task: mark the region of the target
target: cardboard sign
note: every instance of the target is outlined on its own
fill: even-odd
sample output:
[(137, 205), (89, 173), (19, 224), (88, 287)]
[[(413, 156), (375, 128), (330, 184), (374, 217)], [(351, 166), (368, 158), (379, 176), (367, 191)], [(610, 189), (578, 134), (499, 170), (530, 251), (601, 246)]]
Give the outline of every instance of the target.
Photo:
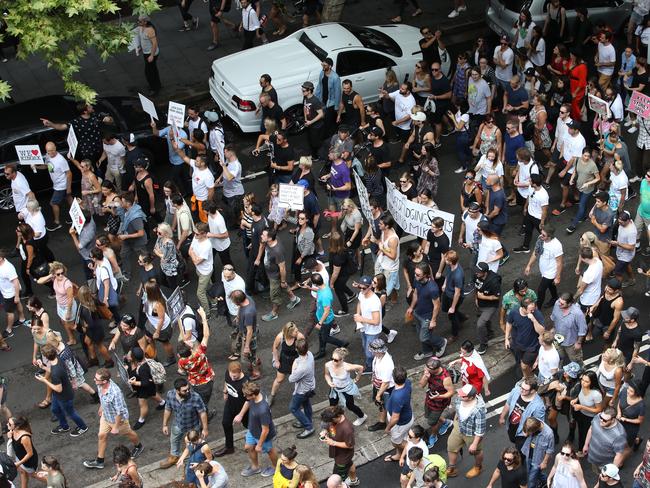
[(167, 299), (167, 305), (166, 303), (168, 317), (170, 317), (171, 323), (173, 323), (180, 317), (182, 313), (185, 308), (185, 304), (183, 296), (180, 287), (177, 287)]
[(441, 217), (445, 221), (444, 232), (453, 243), (452, 237), (455, 217), (454, 214), (427, 207), (418, 203), (411, 201), (403, 194), (396, 189), (395, 184), (386, 178), (387, 194), (387, 208), (399, 226), (406, 232), (417, 236), (426, 240), (427, 233), (430, 229), (431, 221), (436, 217)]
[(21, 165), (43, 164), (43, 157), (39, 145), (16, 145), (15, 147), (18, 158)]
[(185, 119), (185, 105), (170, 101), (168, 107), (168, 116), (167, 123), (171, 125), (175, 125), (178, 127), (183, 127)]
[(138, 93), (141, 103), (143, 111), (150, 115), (152, 119), (158, 120), (157, 112), (155, 106), (151, 100), (139, 93)]
[(637, 91), (633, 91), (628, 105), (628, 110), (633, 113), (644, 119), (650, 119), (650, 97)]
[(304, 189), (301, 185), (291, 184), (281, 184), (279, 186), (279, 190), (278, 199), (280, 208), (287, 208), (291, 210), (303, 210), (304, 206)]
[(360, 177), (355, 170), (351, 172), (354, 176), (362, 213), (370, 224), (374, 219), (371, 210), (369, 202), (369, 196), (365, 185)]
[(76, 150), (78, 146), (78, 140), (72, 125), (69, 125), (69, 130), (67, 138), (67, 142), (70, 156), (74, 159), (75, 158)]
[(591, 94), (588, 94), (588, 101), (590, 109), (592, 110), (602, 117), (609, 118), (610, 116), (609, 104), (605, 101)]
[(78, 202), (76, 199), (73, 199), (73, 203), (70, 207), (69, 214), (71, 218), (72, 224), (74, 227), (77, 234), (81, 234), (80, 233), (84, 225), (86, 220)]

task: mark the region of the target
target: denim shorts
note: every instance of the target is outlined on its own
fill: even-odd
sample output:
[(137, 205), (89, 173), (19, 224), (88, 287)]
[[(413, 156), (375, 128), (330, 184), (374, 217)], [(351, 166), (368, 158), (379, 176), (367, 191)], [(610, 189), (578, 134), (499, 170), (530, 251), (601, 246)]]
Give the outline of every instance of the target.
[(54, 205), (58, 205), (62, 204), (65, 200), (67, 195), (67, 190), (53, 190), (52, 196), (50, 202), (50, 203)]
[[(252, 435), (248, 430), (245, 436), (245, 445), (255, 446), (258, 444), (259, 440)], [(262, 445), (262, 453), (268, 453), (273, 447), (273, 439), (267, 439)]]

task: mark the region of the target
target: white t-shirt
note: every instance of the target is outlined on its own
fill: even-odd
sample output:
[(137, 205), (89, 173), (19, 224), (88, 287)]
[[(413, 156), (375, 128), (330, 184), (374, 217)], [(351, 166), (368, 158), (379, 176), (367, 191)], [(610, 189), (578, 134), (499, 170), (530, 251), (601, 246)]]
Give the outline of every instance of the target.
[(225, 137), (223, 129), (219, 127), (216, 127), (209, 131), (208, 140), (211, 150), (219, 156), (219, 161), (225, 161), (224, 153), (225, 141)]
[(410, 94), (406, 97), (400, 94), (399, 89), (389, 94), (390, 99), (395, 102), (395, 120), (399, 120), (406, 116), (406, 120), (398, 125), (396, 126), (403, 130), (409, 130), (411, 127), (411, 117), (410, 119), (411, 110), (416, 104), (414, 97)]
[(242, 9), (242, 25), (244, 30), (249, 31), (254, 31), (260, 28), (261, 26), (260, 22), (257, 15), (256, 11), (250, 3), (246, 9)]
[(197, 272), (203, 275), (211, 275), (213, 270), (213, 266), (212, 245), (209, 239), (205, 239), (201, 242), (195, 237), (192, 241), (190, 248), (199, 257), (203, 259), (196, 267)]
[(542, 38), (540, 38), (534, 52), (529, 55), (529, 60), (533, 65), (537, 67), (545, 65), (545, 50), (546, 52), (545, 40)]
[[(598, 59), (600, 63), (611, 62), (616, 62), (616, 52), (614, 47), (611, 43), (606, 46), (600, 42), (598, 44)], [(598, 67), (597, 70), (600, 73), (604, 75), (611, 76), (614, 72), (614, 65), (609, 67)]]
[(18, 171), (14, 180), (11, 181), (12, 196), (16, 213), (20, 213), (25, 207), (28, 199), (27, 196), (30, 191), (31, 192), (28, 182), (25, 176), (19, 171)]
[(395, 386), (393, 379), (394, 362), (391, 355), (387, 352), (380, 358), (374, 356), (372, 363), (373, 379), (389, 384), (388, 388), (391, 388)]
[(496, 66), (495, 71), (495, 75), (497, 79), (505, 82), (509, 82), (513, 75), (512, 69), (512, 65), (514, 61), (514, 53), (509, 46), (505, 51), (501, 52), (501, 59), (506, 63), (506, 67), (503, 68), (497, 63), (498, 59), (498, 54), (501, 50), (501, 46), (497, 46), (494, 51), (493, 58)]
[[(582, 134), (578, 132), (577, 135), (573, 136), (569, 133), (563, 141), (563, 157), (566, 161), (570, 161), (572, 158), (576, 158), (576, 161), (581, 157), (583, 148), (586, 146), (586, 142)], [(574, 164), (567, 173), (572, 174), (575, 170), (575, 161)]]
[(240, 276), (236, 274), (234, 278), (229, 281), (224, 277), (222, 272), (221, 279), (224, 287), (225, 299), (229, 314), (235, 316), (238, 314), (239, 308), (238, 306), (234, 304), (230, 298), (230, 294), (235, 290), (239, 290), (245, 293), (245, 283), (244, 279)]
[(538, 354), (538, 363), (539, 375), (545, 378), (550, 378), (554, 372), (551, 370), (557, 370), (559, 367), (560, 360), (558, 351), (552, 346), (548, 351), (544, 347), (540, 347)]
[(557, 276), (557, 263), (556, 258), (563, 255), (563, 247), (561, 243), (557, 238), (553, 238), (550, 242), (544, 242), (542, 255), (538, 257), (540, 273), (544, 278), (553, 279)]
[(500, 178), (504, 176), (504, 170), (503, 165), (501, 161), (497, 161), (495, 166), (494, 162), (488, 160), (486, 155), (484, 153), (479, 160), (476, 166), (477, 176), (481, 179), (487, 179), (488, 176), (493, 174), (499, 176)]
[(45, 159), (53, 185), (53, 189), (59, 191), (67, 189), (67, 181), (66, 172), (70, 170), (67, 160), (59, 153), (58, 153), (52, 158), (46, 155)]
[(610, 109), (612, 116), (615, 120), (619, 121), (623, 120), (624, 116), (624, 109), (623, 102), (621, 97), (618, 93), (610, 105)]
[(212, 172), (206, 167), (202, 169), (197, 169), (195, 160), (191, 159), (189, 163), (193, 170), (191, 179), (192, 183), (192, 191), (197, 200), (204, 202), (208, 199), (209, 189), (213, 187), (215, 182)]
[(15, 296), (15, 290), (13, 280), (18, 278), (16, 270), (13, 264), (9, 261), (6, 258), (0, 266), (0, 292), (4, 299), (13, 299)]
[(539, 167), (532, 160), (527, 164), (518, 160), (518, 179), (519, 183), (526, 183), (529, 185), (527, 187), (523, 187), (517, 186), (517, 190), (520, 195), (525, 199), (532, 193), (532, 189), (530, 185), (530, 174), (539, 174)]
[(24, 214), (24, 222), (31, 226), (35, 234), (38, 234), (38, 237), (35, 237), (35, 241), (41, 239), (47, 234), (46, 223), (44, 217), (41, 211), (35, 214), (25, 211)]
[(499, 259), (492, 262), (487, 261), (494, 259), (500, 249), (502, 249), (502, 245), (498, 239), (494, 239), (483, 237), (479, 243), (478, 254), (477, 262), (486, 262), (488, 265), (490, 270), (494, 271), (495, 273), (498, 272), (499, 264)]
[(559, 116), (556, 123), (555, 135), (556, 145), (556, 149), (561, 153), (562, 148), (564, 140), (569, 137), (568, 128), (567, 124), (573, 120), (569, 116), (564, 120)]
[(244, 188), (241, 182), (241, 178), (242, 168), (241, 163), (237, 160), (227, 162), (226, 167), (230, 173), (235, 177), (229, 180), (224, 176), (222, 181), (223, 187), (223, 196), (228, 198), (231, 197), (244, 194)]
[(620, 174), (615, 174), (612, 170), (609, 175), (611, 184), (610, 187), (610, 191), (615, 191), (618, 197), (619, 205), (623, 204), (622, 199), (622, 194), (621, 190), (625, 189), (627, 190), (629, 182), (627, 175), (624, 171), (620, 171)]
[[(318, 274), (322, 277), (325, 286), (329, 286), (330, 277), (327, 268), (321, 261), (317, 260), (318, 265), (321, 267), (321, 270), (315, 272)], [(311, 291), (311, 296), (315, 299), (317, 298), (317, 294), (315, 291)]]
[[(117, 290), (118, 283), (114, 276), (112, 268), (110, 261), (106, 258), (104, 258), (101, 263), (99, 263), (95, 271), (97, 288), (99, 289), (100, 285), (105, 279), (109, 279), (111, 286), (113, 290)], [(103, 297), (98, 297), (102, 300), (103, 300)]]
[(204, 134), (208, 135), (208, 128), (206, 123), (199, 117), (195, 120), (193, 120), (188, 117), (187, 121), (188, 127), (187, 126), (188, 135), (191, 137), (194, 130), (197, 129), (201, 129)]
[[(209, 232), (215, 234), (222, 234), (227, 232), (227, 227), (224, 219), (220, 212), (213, 214), (208, 214), (208, 218)], [(230, 246), (231, 242), (229, 237), (223, 238), (211, 237), (210, 240), (212, 248), (218, 251), (224, 251)]]
[(482, 214), (480, 213), (475, 214), (478, 218), (472, 218), (472, 214), (465, 212), (462, 217), (463, 222), (465, 225), (465, 243), (470, 244), (474, 241), (473, 237), (478, 225), (481, 220)]
[[(617, 242), (621, 244), (635, 244), (637, 237), (637, 229), (633, 222), (630, 222), (626, 225), (619, 225), (617, 238)], [(633, 246), (632, 250), (626, 250), (617, 245), (616, 250), (616, 256), (619, 261), (631, 263), (635, 255), (635, 249)]]
[(531, 216), (541, 220), (544, 205), (545, 206), (548, 206), (549, 202), (549, 197), (548, 193), (544, 187), (540, 187), (539, 190), (532, 189), (532, 193), (528, 196), (528, 212)]
[(184, 332), (191, 332), (191, 338), (194, 342), (197, 338), (197, 323), (196, 316), (194, 312), (190, 306), (186, 305), (183, 311), (179, 317), (180, 318), (187, 315), (182, 321), (182, 327)]
[(593, 263), (589, 265), (582, 275), (582, 282), (586, 284), (586, 286), (579, 300), (580, 304), (587, 306), (594, 305), (600, 296), (601, 294), (601, 285), (603, 269), (603, 265), (601, 259), (595, 259)]
[(126, 150), (122, 143), (117, 141), (113, 144), (109, 144), (103, 143), (103, 148), (106, 153), (107, 157), (107, 168), (115, 171), (124, 172), (124, 158), (126, 154)]
[(369, 324), (364, 322), (365, 329), (365, 333), (369, 335), (381, 334), (382, 322), (381, 312), (382, 310), (381, 302), (378, 296), (373, 293), (368, 297), (365, 297), (363, 293), (360, 293), (358, 297), (360, 305), (360, 312), (362, 317), (372, 319), (373, 312), (379, 312), (380, 320), (378, 324), (376, 325)]

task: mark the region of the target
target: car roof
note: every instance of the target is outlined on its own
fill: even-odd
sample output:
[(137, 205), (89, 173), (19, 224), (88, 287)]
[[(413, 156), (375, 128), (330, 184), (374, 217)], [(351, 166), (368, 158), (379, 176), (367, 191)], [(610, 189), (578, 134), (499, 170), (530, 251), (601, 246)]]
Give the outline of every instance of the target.
[(66, 122), (77, 116), (75, 99), (69, 96), (51, 95), (13, 104), (0, 108), (0, 145), (30, 134), (38, 133), (46, 129), (40, 121), (40, 117), (46, 118), (56, 122)]
[(316, 44), (327, 52), (339, 50), (345, 47), (363, 47), (359, 39), (346, 28), (346, 24), (338, 23), (327, 23), (325, 24), (319, 24), (305, 28), (304, 31)]

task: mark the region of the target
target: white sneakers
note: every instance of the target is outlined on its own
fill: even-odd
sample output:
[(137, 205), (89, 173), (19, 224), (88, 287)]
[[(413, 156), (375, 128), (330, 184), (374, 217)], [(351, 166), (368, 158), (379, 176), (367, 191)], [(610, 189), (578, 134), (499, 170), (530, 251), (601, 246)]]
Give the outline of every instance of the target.
[(398, 333), (399, 332), (393, 329), (390, 329), (390, 331), (388, 335), (387, 340), (388, 343), (392, 343), (397, 335)]
[(363, 425), (366, 421), (368, 417), (366, 413), (363, 417), (360, 417), (353, 421), (353, 425), (356, 427)]
[(454, 9), (449, 15), (448, 13), (448, 18), (452, 19), (457, 17), (459, 14), (458, 10), (456, 9)]

